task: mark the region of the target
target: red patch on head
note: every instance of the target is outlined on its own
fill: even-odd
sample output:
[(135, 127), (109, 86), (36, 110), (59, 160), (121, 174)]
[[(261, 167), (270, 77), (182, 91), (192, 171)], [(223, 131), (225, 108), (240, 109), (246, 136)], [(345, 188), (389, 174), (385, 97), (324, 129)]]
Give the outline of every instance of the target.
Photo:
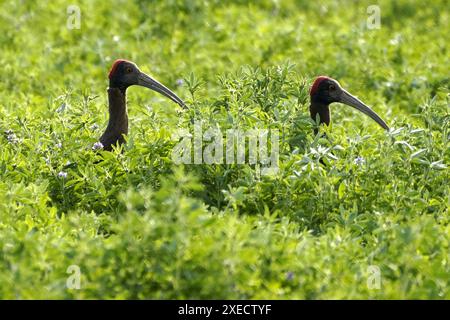
[(317, 91), (320, 84), (323, 80), (328, 80), (332, 79), (326, 76), (320, 76), (316, 78), (310, 90), (310, 96), (313, 96)]
[(110, 80), (112, 76), (115, 72), (118, 66), (123, 62), (130, 62), (127, 60), (121, 59), (117, 59), (113, 64), (109, 72), (108, 78), (109, 76)]

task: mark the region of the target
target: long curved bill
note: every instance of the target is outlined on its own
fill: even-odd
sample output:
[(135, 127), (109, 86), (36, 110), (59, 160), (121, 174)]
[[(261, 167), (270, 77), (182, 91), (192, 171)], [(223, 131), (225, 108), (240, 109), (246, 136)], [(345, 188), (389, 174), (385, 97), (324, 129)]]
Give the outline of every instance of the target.
[(139, 74), (138, 85), (145, 87), (146, 87), (159, 93), (165, 96), (180, 105), (182, 108), (187, 109), (187, 107), (185, 103), (174, 93), (172, 91), (156, 80), (152, 78), (146, 74), (142, 72)]
[(366, 105), (360, 100), (345, 90), (343, 90), (340, 102), (352, 107), (358, 110), (367, 115), (375, 121), (382, 127), (387, 130), (389, 130), (388, 126), (382, 118), (369, 107)]

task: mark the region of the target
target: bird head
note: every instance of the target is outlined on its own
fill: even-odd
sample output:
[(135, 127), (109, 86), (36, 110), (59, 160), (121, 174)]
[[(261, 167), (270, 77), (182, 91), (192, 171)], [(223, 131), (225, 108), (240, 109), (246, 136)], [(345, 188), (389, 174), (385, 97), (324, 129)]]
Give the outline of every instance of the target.
[(185, 103), (174, 93), (169, 89), (148, 75), (141, 71), (135, 63), (121, 59), (117, 59), (113, 64), (109, 73), (110, 87), (113, 88), (118, 88), (125, 91), (129, 86), (136, 85), (145, 87), (155, 91), (167, 97), (181, 106), (181, 107), (186, 108)]
[(389, 128), (385, 122), (369, 107), (360, 100), (341, 87), (341, 86), (337, 80), (324, 76), (320, 76), (315, 79), (310, 91), (311, 109), (315, 106), (327, 106), (334, 102), (339, 102), (354, 108), (365, 114), (374, 120), (382, 127), (387, 130), (389, 130)]

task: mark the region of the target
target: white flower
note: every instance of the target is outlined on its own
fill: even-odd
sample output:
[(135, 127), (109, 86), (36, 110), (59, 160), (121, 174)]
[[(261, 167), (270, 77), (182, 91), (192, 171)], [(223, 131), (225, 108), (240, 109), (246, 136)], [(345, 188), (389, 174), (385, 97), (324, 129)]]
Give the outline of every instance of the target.
[(98, 142), (94, 143), (94, 144), (92, 148), (92, 150), (98, 150), (103, 149), (104, 146), (103, 145), (101, 142)]

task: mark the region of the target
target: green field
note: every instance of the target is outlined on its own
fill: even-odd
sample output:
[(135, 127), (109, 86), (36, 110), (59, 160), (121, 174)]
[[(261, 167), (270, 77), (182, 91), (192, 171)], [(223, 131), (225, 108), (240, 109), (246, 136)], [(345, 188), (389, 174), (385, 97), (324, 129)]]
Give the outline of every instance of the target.
[[(450, 206), (449, 9), (447, 1), (320, 1), (268, 0), (259, 1), (181, 0), (153, 1), (27, 1), (7, 0), (0, 3), (0, 265), (0, 299), (204, 299), (450, 299)], [(173, 134), (182, 129), (192, 130), (193, 119), (202, 119), (204, 127), (279, 130), (279, 172), (263, 176), (254, 164), (177, 164), (172, 160)], [(109, 69), (116, 58), (129, 59), (178, 94), (190, 107), (186, 111), (161, 95), (136, 86), (128, 90), (130, 132), (126, 146), (113, 152), (91, 150), (108, 122), (107, 90)], [(389, 133), (361, 113), (340, 104), (332, 104), (332, 124), (315, 136), (309, 113), (309, 88), (317, 75), (329, 75), (376, 110), (391, 127)], [(368, 28), (368, 5), (380, 6), (380, 28)], [(80, 29), (73, 27), (72, 4), (80, 8)]]

